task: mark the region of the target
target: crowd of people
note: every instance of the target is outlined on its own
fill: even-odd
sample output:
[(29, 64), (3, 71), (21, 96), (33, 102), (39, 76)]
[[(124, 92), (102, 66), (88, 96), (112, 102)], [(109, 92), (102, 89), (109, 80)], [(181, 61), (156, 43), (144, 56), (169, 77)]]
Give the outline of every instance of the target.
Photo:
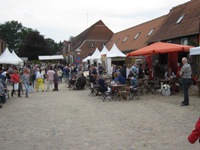
[[(0, 70), (0, 107), (2, 107), (2, 104), (6, 102), (7, 97), (9, 96), (9, 92), (7, 86), (8, 84), (12, 86), (10, 93), (12, 97), (17, 94), (18, 97), (22, 97), (20, 96), (24, 93), (26, 98), (29, 98), (29, 93), (42, 91), (42, 92), (55, 91), (59, 91), (59, 83), (62, 83), (64, 78), (64, 82), (68, 82), (70, 80), (75, 76), (78, 76), (77, 89), (79, 89), (83, 88), (86, 83), (86, 78), (84, 84), (82, 81), (85, 75), (78, 73), (78, 71), (80, 72), (75, 65), (71, 64), (67, 65), (59, 64), (61, 63), (55, 64), (49, 64), (43, 63), (38, 65), (39, 64), (32, 65), (32, 64), (21, 67), (13, 65), (10, 65), (2, 66)], [(80, 74), (80, 78), (79, 79), (79, 74)]]

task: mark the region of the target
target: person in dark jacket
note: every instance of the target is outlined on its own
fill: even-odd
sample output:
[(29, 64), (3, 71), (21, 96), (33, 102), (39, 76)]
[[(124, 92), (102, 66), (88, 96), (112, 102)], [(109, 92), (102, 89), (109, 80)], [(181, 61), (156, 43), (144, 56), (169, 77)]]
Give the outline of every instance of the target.
[(142, 68), (142, 64), (139, 64), (138, 75), (138, 79), (143, 79), (144, 75), (144, 73)]
[(86, 78), (83, 73), (80, 73), (80, 75), (77, 80), (76, 84), (76, 88), (77, 90), (81, 90), (85, 87), (86, 83)]
[(57, 72), (57, 70), (55, 70), (55, 73), (53, 75), (54, 87), (53, 91), (58, 91), (58, 84), (59, 78)]

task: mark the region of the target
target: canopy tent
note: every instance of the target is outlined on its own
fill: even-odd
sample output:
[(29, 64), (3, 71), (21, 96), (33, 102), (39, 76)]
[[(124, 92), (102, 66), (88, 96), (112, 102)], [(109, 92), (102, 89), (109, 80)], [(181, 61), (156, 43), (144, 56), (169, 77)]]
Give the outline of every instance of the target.
[(147, 55), (160, 54), (174, 52), (189, 52), (189, 49), (193, 47), (192, 46), (188, 46), (184, 45), (176, 44), (161, 42), (157, 42), (142, 48), (134, 51), (127, 54), (127, 56), (132, 56)]
[(14, 65), (19, 64), (20, 64), (20, 61), (16, 59), (16, 57), (10, 53), (9, 49), (7, 47), (4, 52), (1, 54), (0, 59), (0, 64), (16, 64)]
[(94, 62), (95, 59), (97, 61), (97, 63), (101, 63), (101, 57), (100, 52), (98, 48), (97, 47), (95, 51), (89, 59), (91, 64), (95, 63)]
[(90, 58), (92, 56), (87, 56), (86, 58), (81, 61), (83, 62), (87, 62)]
[(102, 58), (100, 56), (100, 52), (98, 48), (96, 48), (95, 52), (94, 52), (90, 58), (89, 59), (91, 60), (98, 59)]
[(11, 54), (17, 59), (15, 60), (18, 60), (20, 65), (23, 65), (23, 60), (17, 56), (14, 50), (13, 50)]
[(105, 45), (104, 44), (102, 51), (101, 50), (100, 55), (105, 55), (109, 52)]
[(197, 47), (191, 48), (190, 49), (190, 55), (200, 55), (200, 46)]
[(108, 58), (119, 57), (126, 57), (126, 55), (119, 50), (115, 44), (116, 43), (114, 43), (110, 51), (108, 52), (106, 57)]
[(39, 58), (39, 60), (55, 60), (64, 59), (63, 55), (50, 55), (48, 56), (38, 56)]

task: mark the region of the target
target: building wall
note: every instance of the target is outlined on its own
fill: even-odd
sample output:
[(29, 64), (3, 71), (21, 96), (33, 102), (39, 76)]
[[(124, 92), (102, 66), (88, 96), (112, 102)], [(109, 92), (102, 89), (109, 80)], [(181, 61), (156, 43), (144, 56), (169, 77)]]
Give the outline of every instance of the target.
[(1, 37), (0, 39), (0, 54), (2, 54), (6, 47), (6, 43)]

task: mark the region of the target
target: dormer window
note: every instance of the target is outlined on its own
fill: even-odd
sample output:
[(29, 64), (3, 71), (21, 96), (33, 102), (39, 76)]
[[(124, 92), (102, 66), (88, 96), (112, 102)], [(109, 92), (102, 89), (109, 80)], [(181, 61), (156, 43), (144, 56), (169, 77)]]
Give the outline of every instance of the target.
[(128, 36), (126, 36), (123, 41), (124, 43), (128, 38)]
[(176, 23), (177, 24), (179, 24), (182, 20), (184, 18), (185, 14), (184, 14), (180, 16)]
[(151, 29), (147, 36), (150, 36), (153, 32), (155, 29), (153, 29), (155, 28)]
[(94, 43), (90, 43), (89, 47), (92, 48), (94, 47)]
[(140, 34), (140, 31), (134, 38), (134, 40), (136, 40)]

